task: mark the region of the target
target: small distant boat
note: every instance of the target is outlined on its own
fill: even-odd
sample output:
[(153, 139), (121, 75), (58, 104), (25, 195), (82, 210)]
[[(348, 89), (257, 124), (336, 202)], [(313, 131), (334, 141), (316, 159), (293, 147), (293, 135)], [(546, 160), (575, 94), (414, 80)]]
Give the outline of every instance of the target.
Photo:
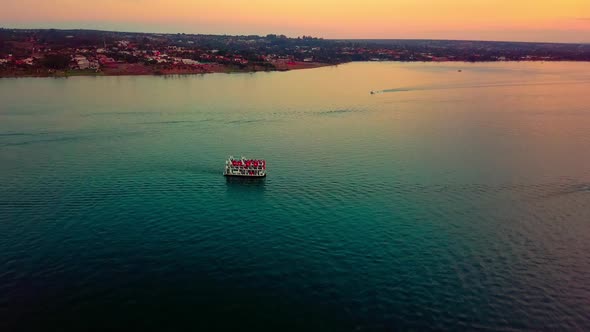
[(224, 176), (231, 177), (240, 177), (257, 178), (261, 178), (266, 177), (266, 161), (258, 159), (249, 159), (245, 157), (237, 158), (231, 156), (226, 160), (224, 172)]
[(371, 91), (370, 94), (373, 94), (371, 95), (375, 94), (375, 91)]
[(461, 68), (460, 70), (459, 68), (458, 72), (462, 72)]

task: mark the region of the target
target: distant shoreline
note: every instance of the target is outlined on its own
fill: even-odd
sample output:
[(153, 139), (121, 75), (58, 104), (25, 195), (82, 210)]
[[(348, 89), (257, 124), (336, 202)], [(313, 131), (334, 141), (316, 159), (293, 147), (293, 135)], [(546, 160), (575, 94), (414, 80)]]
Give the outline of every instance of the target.
[(527, 62), (531, 63), (556, 62), (590, 62), (590, 61), (580, 60), (576, 61), (570, 60), (528, 60), (516, 61), (477, 61), (473, 62), (461, 61), (351, 61), (331, 64), (329, 63), (295, 63), (272, 69), (266, 68), (257, 68), (243, 69), (215, 64), (207, 65), (202, 65), (198, 67), (174, 68), (168, 69), (143, 67), (141, 68), (131, 68), (127, 67), (117, 68), (110, 68), (98, 71), (86, 70), (46, 71), (28, 72), (0, 71), (0, 78), (50, 78), (87, 77), (139, 76), (158, 76), (181, 75), (199, 75), (221, 73), (246, 73), (269, 72), (281, 72), (335, 66), (356, 62), (363, 63), (381, 63), (385, 62), (398, 63), (434, 63), (438, 64), (447, 63), (460, 63), (473, 64), (484, 63), (488, 64), (493, 63), (522, 63)]
[(58, 77), (81, 76), (162, 75), (274, 71), (283, 71), (322, 67), (353, 62), (373, 61), (416, 62), (465, 62), (469, 63), (527, 61), (590, 61), (590, 44), (566, 44), (435, 40), (330, 40), (308, 36), (292, 38), (282, 35), (269, 34), (265, 36), (249, 35), (240, 36), (218, 35), (125, 33), (85, 30), (20, 30), (0, 28), (0, 77)]
[(222, 73), (245, 73), (268, 72), (280, 72), (296, 70), (311, 69), (339, 65), (334, 64), (311, 62), (295, 62), (293, 63), (281, 65), (271, 69), (263, 67), (239, 68), (214, 64), (204, 64), (197, 66), (186, 66), (182, 68), (162, 68), (137, 65), (121, 64), (121, 66), (94, 71), (95, 70), (68, 70), (64, 71), (40, 70), (36, 68), (29, 71), (24, 70), (18, 71), (13, 70), (7, 71), (0, 70), (0, 78), (63, 78), (85, 76), (93, 77), (102, 76), (157, 76), (180, 75), (192, 75)]

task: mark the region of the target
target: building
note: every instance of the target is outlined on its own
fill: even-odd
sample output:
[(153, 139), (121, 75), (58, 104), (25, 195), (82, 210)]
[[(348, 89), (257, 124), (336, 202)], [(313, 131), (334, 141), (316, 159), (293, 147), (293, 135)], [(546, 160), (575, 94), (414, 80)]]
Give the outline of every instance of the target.
[(239, 57), (235, 57), (232, 59), (234, 63), (238, 63), (239, 64), (244, 65), (248, 64), (248, 60), (247, 60), (243, 58), (238, 56)]
[(78, 69), (82, 70), (89, 69), (90, 67), (90, 63), (88, 59), (84, 56), (78, 55), (76, 55), (73, 60), (76, 64)]
[(34, 59), (32, 58), (25, 58), (27, 59), (16, 60), (15, 63), (17, 65), (27, 65), (32, 66), (34, 63)]
[(181, 62), (186, 65), (197, 65), (201, 63), (195, 60), (189, 59), (181, 59)]
[(104, 56), (100, 56), (98, 57), (100, 65), (112, 65), (116, 63), (116, 61), (112, 58)]
[(100, 68), (100, 63), (96, 60), (92, 60), (94, 61), (89, 61), (89, 69), (97, 70), (97, 72)]

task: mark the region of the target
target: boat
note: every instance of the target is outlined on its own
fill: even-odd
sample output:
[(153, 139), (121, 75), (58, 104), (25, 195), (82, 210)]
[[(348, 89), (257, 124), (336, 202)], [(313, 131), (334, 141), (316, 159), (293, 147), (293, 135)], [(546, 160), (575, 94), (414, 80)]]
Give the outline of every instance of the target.
[(257, 178), (261, 178), (266, 177), (266, 161), (259, 159), (249, 159), (245, 157), (237, 158), (231, 156), (226, 160), (224, 172), (224, 176), (231, 177), (240, 177)]

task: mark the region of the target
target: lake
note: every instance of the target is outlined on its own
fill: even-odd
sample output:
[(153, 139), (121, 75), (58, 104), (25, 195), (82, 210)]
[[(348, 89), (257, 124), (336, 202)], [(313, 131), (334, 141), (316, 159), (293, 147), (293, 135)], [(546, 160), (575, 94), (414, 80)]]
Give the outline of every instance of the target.
[[(0, 330), (207, 330), (224, 329), (245, 330), (590, 330), (590, 63), (403, 63), (375, 62), (288, 72), (159, 77), (100, 77), (0, 79)], [(221, 175), (228, 155), (267, 159), (268, 177), (261, 181), (228, 181)]]

